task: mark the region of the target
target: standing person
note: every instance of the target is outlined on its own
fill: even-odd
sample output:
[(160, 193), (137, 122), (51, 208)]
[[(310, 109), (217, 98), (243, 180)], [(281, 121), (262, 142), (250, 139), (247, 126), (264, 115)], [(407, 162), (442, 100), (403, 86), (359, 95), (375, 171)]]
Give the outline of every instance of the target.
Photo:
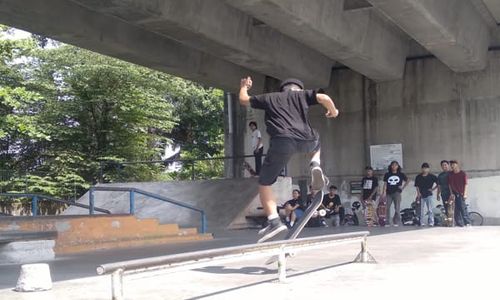
[(323, 196), (322, 206), (327, 210), (327, 216), (333, 216), (333, 226), (337, 226), (341, 225), (345, 216), (345, 211), (341, 203), (341, 199), (337, 193), (337, 187), (333, 184), (329, 189), (329, 193)]
[[(387, 197), (386, 215), (389, 217), (390, 215), (390, 209), (393, 202), (394, 204), (395, 212), (393, 218), (389, 218), (389, 222), (392, 221), (392, 225), (396, 227), (399, 226), (401, 218), (400, 213), (401, 198), (401, 194), (408, 184), (408, 180), (406, 175), (402, 171), (401, 167), (397, 161), (392, 161), (388, 168), (388, 172), (384, 176), (384, 186), (382, 195)], [(391, 226), (389, 224), (385, 226)]]
[(438, 175), (438, 186), (437, 199), (439, 202), (442, 198), (443, 206), (444, 206), (446, 215), (448, 215), (449, 199), (451, 195), (448, 179), (450, 168), (449, 162), (446, 160), (442, 160), (441, 163), (442, 172)]
[(470, 226), (470, 220), (468, 215), (465, 201), (468, 195), (467, 192), (467, 188), (468, 186), (466, 173), (460, 169), (459, 163), (455, 160), (451, 160), (450, 163), (451, 167), (451, 171), (448, 176), (449, 187), (452, 193), (451, 198), (455, 203), (455, 221), (456, 225), (461, 227), (466, 226)]
[(297, 79), (288, 79), (283, 81), (280, 86), (280, 92), (270, 93), (250, 97), (248, 91), (252, 86), (251, 77), (241, 79), (239, 96), (240, 104), (244, 106), (250, 106), (255, 109), (261, 109), (265, 111), (265, 121), (268, 133), (271, 139), (269, 149), (264, 161), (259, 178), (259, 194), (262, 205), (269, 221), (269, 225), (258, 233), (264, 235), (258, 242), (262, 242), (271, 238), (280, 232), (286, 229), (275, 210), (276, 204), (276, 197), (272, 190), (271, 186), (276, 180), (281, 171), (286, 165), (293, 154), (298, 153), (310, 153), (312, 158), (310, 164), (312, 178), (311, 183), (313, 190), (319, 190), (323, 189), (327, 181), (320, 166), (320, 149), (319, 136), (309, 123), (308, 112), (309, 106), (320, 104), (327, 110), (325, 117), (330, 118), (337, 117), (339, 113), (333, 101), (328, 95), (311, 90), (305, 90), (302, 82)]
[(373, 168), (370, 166), (365, 167), (366, 176), (362, 178), (362, 203), (365, 210), (365, 220), (369, 226), (373, 226), (373, 221), (375, 217), (375, 204), (378, 188), (378, 178), (374, 176)]
[[(437, 187), (437, 177), (430, 173), (430, 167), (428, 163), (423, 163), (421, 166), (421, 174), (417, 175), (415, 181), (415, 185), (417, 193), (417, 198), (421, 205), (420, 214), (420, 226), (424, 226), (428, 225), (432, 227), (434, 225), (433, 202), (433, 192)], [(425, 216), (427, 215), (427, 221)]]
[(260, 173), (261, 168), (262, 164), (262, 158), (264, 149), (262, 141), (262, 136), (260, 130), (258, 130), (257, 123), (253, 121), (249, 123), (249, 127), (252, 131), (251, 135), (252, 141), (251, 140), (252, 145), (252, 149), (255, 159), (255, 170), (257, 175), (261, 174)]

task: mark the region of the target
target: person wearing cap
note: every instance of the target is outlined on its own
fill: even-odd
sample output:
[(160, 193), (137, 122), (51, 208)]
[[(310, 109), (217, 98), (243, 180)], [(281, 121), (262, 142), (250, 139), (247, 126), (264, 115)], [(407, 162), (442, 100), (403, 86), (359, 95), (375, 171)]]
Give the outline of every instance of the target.
[[(398, 227), (401, 221), (400, 208), (402, 198), (401, 194), (408, 184), (408, 179), (406, 175), (402, 172), (402, 168), (397, 161), (392, 161), (388, 168), (388, 172), (384, 176), (384, 184), (383, 191), (381, 197), (387, 197), (386, 211), (386, 215), (389, 217), (392, 203), (394, 203), (394, 208), (395, 210), (393, 218), (389, 218), (393, 226)], [(390, 227), (390, 224), (385, 225)]]
[(262, 242), (271, 238), (287, 228), (281, 221), (275, 210), (276, 204), (276, 197), (271, 187), (294, 153), (311, 153), (310, 165), (312, 178), (311, 183), (313, 190), (319, 190), (323, 189), (327, 181), (320, 166), (320, 150), (319, 135), (310, 125), (308, 114), (309, 106), (320, 104), (326, 109), (326, 118), (336, 118), (339, 112), (331, 98), (327, 95), (314, 90), (305, 90), (302, 82), (297, 79), (287, 79), (281, 83), (279, 92), (250, 96), (248, 92), (252, 86), (252, 81), (250, 77), (241, 79), (240, 84), (239, 100), (241, 105), (263, 110), (265, 111), (265, 118), (266, 130), (270, 137), (270, 145), (262, 166), (259, 178), (259, 194), (261, 202), (268, 219), (268, 226), (258, 233), (264, 236), (258, 242)]
[(438, 187), (438, 181), (436, 176), (430, 173), (430, 165), (425, 162), (421, 166), (421, 174), (417, 175), (415, 181), (415, 185), (417, 193), (417, 201), (420, 205), (420, 226), (434, 226), (433, 202), (433, 193)]

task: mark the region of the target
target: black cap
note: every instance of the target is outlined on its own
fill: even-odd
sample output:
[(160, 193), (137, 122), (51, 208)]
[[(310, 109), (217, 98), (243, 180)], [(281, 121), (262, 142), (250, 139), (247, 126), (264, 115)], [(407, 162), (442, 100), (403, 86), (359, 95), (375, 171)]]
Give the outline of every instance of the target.
[(430, 165), (427, 163), (423, 163), (421, 166), (421, 168), (430, 168)]
[(302, 89), (304, 89), (304, 85), (303, 82), (298, 79), (293, 78), (289, 78), (284, 80), (283, 80), (280, 85), (280, 91), (282, 91), (285, 86), (290, 84), (294, 84), (298, 86)]

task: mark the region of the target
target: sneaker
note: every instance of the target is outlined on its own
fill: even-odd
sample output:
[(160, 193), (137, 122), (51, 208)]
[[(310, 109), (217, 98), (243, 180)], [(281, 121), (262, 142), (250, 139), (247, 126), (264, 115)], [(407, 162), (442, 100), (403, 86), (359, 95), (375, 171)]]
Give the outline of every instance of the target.
[(383, 227), (391, 227), (391, 225), (387, 224)]
[(322, 190), (327, 184), (328, 186), (328, 180), (324, 175), (322, 170), (320, 166), (316, 166), (311, 168), (311, 174), (312, 178), (311, 182), (311, 186), (313, 190)]
[(277, 219), (270, 220), (268, 226), (258, 232), (261, 236), (262, 234), (264, 236), (256, 242), (260, 243), (266, 241), (277, 235), (279, 233), (285, 230), (287, 230), (287, 226), (284, 225), (279, 218), (275, 218)]
[(328, 226), (325, 220), (322, 220), (321, 222), (321, 226), (324, 227), (328, 227)]
[(398, 224), (393, 224), (393, 227), (398, 227), (400, 225)]

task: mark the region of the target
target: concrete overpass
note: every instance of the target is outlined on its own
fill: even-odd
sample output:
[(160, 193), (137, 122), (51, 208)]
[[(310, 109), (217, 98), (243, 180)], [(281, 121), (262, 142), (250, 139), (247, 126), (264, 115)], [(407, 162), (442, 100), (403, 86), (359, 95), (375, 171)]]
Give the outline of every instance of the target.
[[(337, 120), (325, 120), (320, 110), (312, 109), (313, 122), (322, 135), (323, 153), (327, 174), (338, 184), (358, 178), (362, 172), (363, 166), (370, 163), (369, 146), (379, 144), (401, 143), (403, 147), (403, 163), (407, 172), (415, 174), (424, 160), (433, 164), (435, 171), (440, 159), (455, 158), (463, 162), (465, 168), (477, 181), (471, 203), (491, 218), (500, 218), (500, 205), (496, 200), (498, 192), (495, 187), (500, 177), (500, 87), (500, 32), (500, 1), (493, 0), (181, 0), (0, 0), (0, 23), (12, 26), (155, 69), (234, 92), (241, 76), (251, 75), (254, 79), (254, 93), (275, 89), (277, 81), (286, 77), (299, 77), (311, 88), (322, 87), (335, 97), (342, 114)], [(264, 124), (261, 112), (240, 108), (234, 98), (227, 97), (227, 154), (250, 153), (246, 129), (247, 121), (254, 120)], [(296, 180), (307, 177), (307, 169), (303, 157), (291, 162), (290, 173)], [(241, 174), (238, 162), (231, 170), (234, 176)]]

